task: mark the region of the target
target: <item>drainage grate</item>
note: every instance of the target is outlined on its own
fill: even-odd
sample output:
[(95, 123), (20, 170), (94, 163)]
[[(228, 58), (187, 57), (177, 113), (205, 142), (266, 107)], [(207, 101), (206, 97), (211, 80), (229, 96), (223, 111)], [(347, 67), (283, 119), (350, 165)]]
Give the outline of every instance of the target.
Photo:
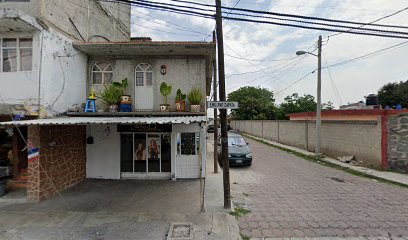
[(167, 236), (167, 240), (192, 240), (193, 238), (193, 224), (189, 222), (186, 222), (182, 223), (172, 223), (170, 227), (169, 232)]

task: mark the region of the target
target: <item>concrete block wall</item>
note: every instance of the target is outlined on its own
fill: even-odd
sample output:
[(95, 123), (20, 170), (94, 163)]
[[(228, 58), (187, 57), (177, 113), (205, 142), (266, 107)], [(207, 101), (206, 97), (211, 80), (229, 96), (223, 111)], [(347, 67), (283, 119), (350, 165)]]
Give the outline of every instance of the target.
[(279, 124), (279, 142), (284, 144), (293, 146), (305, 149), (307, 149), (307, 137), (306, 133), (307, 129), (306, 124), (308, 123), (300, 123), (288, 121), (280, 121)]
[(408, 173), (408, 114), (404, 115), (389, 117), (388, 122), (388, 162), (390, 170), (397, 170), (403, 172)]
[(36, 160), (28, 162), (28, 173), (29, 175), (27, 189), (27, 196), (29, 200), (36, 201), (47, 199), (61, 191), (69, 187), (77, 184), (85, 179), (86, 175), (86, 126), (28, 126), (28, 141), (30, 146), (40, 148), (39, 152), (40, 156)]
[[(376, 121), (365, 122), (359, 121), (347, 121), (343, 122), (337, 121), (326, 121), (322, 123), (322, 153), (329, 156), (334, 157), (349, 155), (353, 155), (357, 161), (362, 161), (365, 165), (377, 168), (382, 168), (382, 139), (381, 120)], [(301, 148), (310, 151), (314, 151), (315, 145), (315, 122), (310, 121), (273, 121), (269, 120), (263, 121), (246, 121), (238, 120), (231, 123), (232, 128), (240, 131), (246, 133), (284, 144)], [(262, 129), (262, 134), (260, 134), (260, 126)]]

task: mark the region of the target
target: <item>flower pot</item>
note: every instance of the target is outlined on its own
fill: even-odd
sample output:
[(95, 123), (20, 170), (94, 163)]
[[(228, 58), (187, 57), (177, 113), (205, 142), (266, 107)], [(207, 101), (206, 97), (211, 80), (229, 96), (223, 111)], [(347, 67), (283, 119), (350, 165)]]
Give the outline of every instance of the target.
[(191, 112), (200, 112), (201, 108), (201, 106), (199, 105), (191, 105)]
[(118, 105), (114, 104), (111, 104), (109, 107), (109, 112), (118, 112)]
[(179, 112), (184, 112), (185, 110), (185, 101), (183, 100), (179, 101), (175, 101), (176, 110)]
[(160, 107), (160, 111), (165, 112), (169, 112), (170, 108), (170, 105), (166, 104), (161, 104)]

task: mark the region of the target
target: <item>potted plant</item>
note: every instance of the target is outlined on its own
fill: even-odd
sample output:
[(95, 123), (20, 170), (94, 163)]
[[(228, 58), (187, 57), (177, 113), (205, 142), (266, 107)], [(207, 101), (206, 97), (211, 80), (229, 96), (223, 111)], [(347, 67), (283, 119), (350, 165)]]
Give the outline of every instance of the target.
[(182, 112), (186, 111), (185, 110), (185, 104), (186, 94), (182, 94), (181, 90), (179, 89), (178, 88), (176, 95), (175, 103), (177, 111)]
[(200, 104), (202, 99), (202, 96), (200, 88), (197, 86), (192, 88), (188, 96), (188, 99), (190, 103), (191, 107), (191, 112), (200, 112), (201, 108)]
[(112, 85), (113, 85), (121, 91), (120, 104), (120, 108), (119, 108), (121, 112), (131, 112), (132, 108), (131, 107), (131, 96), (129, 95), (125, 95), (124, 92), (128, 85), (128, 79), (126, 78), (122, 80), (120, 81), (122, 82), (113, 82)]
[(163, 82), (160, 86), (160, 93), (164, 96), (165, 102), (165, 103), (160, 105), (160, 110), (162, 111), (166, 111), (168, 112), (170, 108), (170, 105), (168, 104), (167, 97), (171, 94), (172, 88), (172, 86), (171, 85), (166, 83), (167, 82)]
[(122, 92), (121, 89), (112, 84), (108, 85), (104, 85), (104, 91), (99, 93), (98, 96), (102, 101), (108, 105), (109, 105), (109, 111), (112, 112), (117, 112), (118, 110), (118, 105), (121, 99)]

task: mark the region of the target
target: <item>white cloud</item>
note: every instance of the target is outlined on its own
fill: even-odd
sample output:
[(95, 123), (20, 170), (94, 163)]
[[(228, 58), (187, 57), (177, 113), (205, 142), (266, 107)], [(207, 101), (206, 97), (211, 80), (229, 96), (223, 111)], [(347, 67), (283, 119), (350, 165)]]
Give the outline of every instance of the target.
[[(329, 64), (343, 61), (381, 49), (403, 41), (394, 39), (343, 34), (327, 38), (327, 36), (333, 33), (271, 25), (231, 21), (223, 21), (224, 29), (225, 53), (236, 56), (240, 55), (248, 59), (279, 59), (293, 57), (297, 50), (305, 49), (315, 43), (320, 33), (324, 38), (323, 54)], [(330, 69), (336, 86), (344, 103), (362, 100), (365, 95), (376, 92), (385, 83), (404, 80), (408, 78), (408, 61), (405, 60), (408, 46), (387, 52), (386, 53), (339, 67), (334, 67)], [(263, 10), (267, 9), (276, 12), (314, 16), (352, 21), (369, 22), (394, 12), (406, 6), (406, 0), (368, 0), (364, 1), (344, 0), (325, 1), (321, 0), (300, 1), (296, 0), (278, 0), (274, 1), (264, 0), (241, 0), (237, 7)], [(132, 26), (132, 33), (137, 36), (142, 35), (152, 36), (154, 40), (203, 40), (214, 28), (214, 20), (143, 9), (139, 9), (131, 11), (137, 16), (133, 20), (147, 27), (158, 30), (182, 34), (194, 34), (196, 33), (181, 30), (172, 24), (176, 24), (204, 34), (197, 36), (188, 36), (164, 33), (143, 28), (136, 26)], [(276, 73), (266, 75), (265, 71), (271, 72), (282, 66), (280, 62), (267, 62), (247, 61), (226, 56), (226, 74), (232, 74), (253, 71), (260, 71), (252, 74), (234, 76), (226, 79), (227, 89), (250, 82), (256, 86), (265, 81)], [(308, 56), (295, 68), (288, 70), (278, 79), (272, 79), (264, 85), (271, 88), (274, 92), (278, 92), (287, 87), (312, 70), (317, 67), (316, 58), (312, 56)], [(278, 101), (294, 92), (316, 95), (316, 72), (284, 91), (277, 97)], [(323, 101), (331, 101), (338, 104), (327, 70), (323, 69), (322, 73), (323, 85)], [(377, 22), (382, 24), (405, 25), (408, 14), (408, 10), (394, 16)], [(138, 12), (162, 19), (151, 21), (137, 19)], [(222, 1), (224, 6), (233, 6), (237, 0)], [(214, 4), (212, 0), (200, 1), (201, 3)], [(272, 67), (264, 71), (258, 69)], [(213, 39), (211, 34), (206, 41)]]

